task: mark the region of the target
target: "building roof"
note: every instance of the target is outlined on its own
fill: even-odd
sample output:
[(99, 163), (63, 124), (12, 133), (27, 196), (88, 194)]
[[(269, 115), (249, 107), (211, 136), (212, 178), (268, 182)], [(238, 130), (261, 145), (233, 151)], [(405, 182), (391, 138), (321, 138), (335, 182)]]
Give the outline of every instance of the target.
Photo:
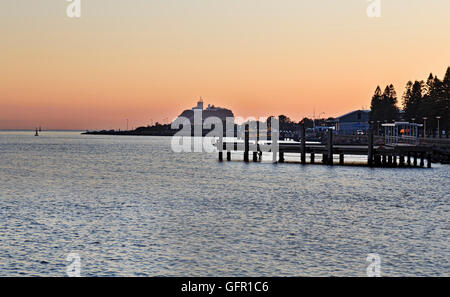
[(350, 112), (349, 112), (336, 118), (337, 119), (339, 119), (347, 116), (352, 114), (356, 112), (363, 112), (368, 114), (369, 112), (370, 114), (370, 110), (355, 110)]

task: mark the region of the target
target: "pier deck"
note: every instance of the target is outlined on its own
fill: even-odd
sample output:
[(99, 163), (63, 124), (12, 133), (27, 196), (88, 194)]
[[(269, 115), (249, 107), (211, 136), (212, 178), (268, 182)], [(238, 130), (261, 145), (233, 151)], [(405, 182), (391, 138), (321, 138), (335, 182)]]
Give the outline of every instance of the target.
[[(322, 155), (321, 164), (330, 165), (345, 165), (345, 155), (367, 156), (367, 166), (372, 167), (424, 167), (427, 159), (427, 167), (431, 169), (432, 155), (433, 149), (429, 146), (400, 144), (394, 145), (373, 145), (373, 134), (368, 134), (368, 145), (339, 145), (333, 144), (333, 135), (331, 130), (329, 130), (327, 144), (308, 143), (303, 136), (300, 142), (277, 142), (278, 149), (273, 161), (281, 163), (285, 162), (284, 154), (289, 153), (299, 154), (299, 162), (303, 164), (307, 164), (305, 155), (309, 154), (309, 164), (316, 164), (315, 155)], [(231, 159), (231, 152), (243, 152), (245, 162), (250, 162), (249, 156), (251, 151), (254, 162), (260, 161), (263, 152), (272, 152), (272, 143), (267, 141), (263, 142), (256, 140), (250, 140), (248, 131), (246, 131), (244, 141), (242, 142), (234, 141), (230, 142), (219, 140), (217, 144), (219, 153), (219, 161), (223, 161), (223, 153), (226, 152), (226, 157), (229, 162)], [(335, 154), (339, 156), (339, 161), (335, 162), (333, 158)]]
[[(393, 146), (373, 146), (372, 151), (372, 160), (369, 159), (369, 146), (365, 145), (333, 145), (330, 156), (330, 149), (328, 145), (318, 144), (305, 144), (305, 150), (303, 154), (302, 149), (302, 145), (298, 142), (292, 143), (278, 143), (278, 157), (277, 162), (284, 162), (284, 153), (295, 154), (299, 154), (299, 162), (306, 164), (306, 154), (309, 155), (310, 164), (321, 164), (314, 161), (316, 155), (322, 155), (322, 164), (331, 165), (345, 165), (345, 156), (351, 155), (358, 156), (368, 156), (367, 165), (375, 167), (425, 167), (425, 158), (427, 161), (427, 167), (431, 168), (431, 149), (423, 146), (407, 146), (403, 145)], [(245, 142), (223, 142), (223, 152), (219, 152), (219, 160), (223, 162), (223, 153), (227, 152), (227, 160), (231, 160), (231, 152), (242, 152), (244, 155), (244, 161), (249, 161), (248, 155), (253, 153), (253, 161), (260, 161), (262, 152), (271, 152), (270, 146), (270, 142), (262, 144), (261, 142), (257, 147), (255, 142), (249, 143), (247, 151)], [(334, 155), (339, 155), (339, 162), (331, 161)]]

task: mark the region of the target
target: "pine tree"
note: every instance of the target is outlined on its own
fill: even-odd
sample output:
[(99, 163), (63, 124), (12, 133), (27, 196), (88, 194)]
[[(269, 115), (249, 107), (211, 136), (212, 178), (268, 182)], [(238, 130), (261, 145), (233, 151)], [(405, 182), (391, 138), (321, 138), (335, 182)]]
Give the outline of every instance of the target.
[(381, 114), (381, 113), (382, 93), (381, 89), (378, 85), (371, 100), (371, 108), (370, 119), (373, 121), (381, 120), (382, 115)]
[(441, 123), (442, 123), (441, 127), (447, 131), (447, 136), (450, 130), (450, 111), (449, 107), (450, 103), (450, 67), (448, 67), (446, 73), (442, 82), (442, 94), (440, 108)]
[(435, 88), (439, 85), (439, 80), (430, 73), (426, 83), (423, 97), (419, 106), (419, 109), (423, 115), (429, 119), (427, 127), (432, 131), (434, 127), (434, 119), (438, 112), (437, 107), (438, 109), (437, 102), (438, 101), (437, 94), (437, 89)]
[(450, 93), (450, 88), (449, 90), (450, 84), (450, 67), (448, 67), (446, 73), (444, 77), (443, 82), (446, 88), (447, 93), (447, 97)]
[(387, 86), (386, 87), (382, 97), (382, 106), (383, 120), (391, 121), (395, 121), (397, 118), (398, 113), (398, 109), (396, 105), (397, 103), (397, 97), (395, 89), (393, 85), (392, 84)]
[(413, 119), (418, 120), (421, 115), (419, 110), (419, 106), (422, 100), (422, 95), (424, 87), (423, 85), (424, 85), (423, 81), (415, 81), (413, 85), (412, 86), (409, 99), (405, 104), (405, 115), (408, 120), (412, 120)]
[(397, 103), (397, 97), (395, 89), (392, 84), (385, 87), (383, 94), (379, 86), (377, 86), (371, 102), (371, 108), (370, 121), (388, 121), (390, 122), (397, 119), (398, 112)]
[(403, 104), (402, 102), (403, 109), (405, 112), (406, 113), (407, 108), (410, 103), (412, 91), (413, 84), (412, 81), (408, 81), (408, 82), (405, 88), (405, 91), (402, 98), (403, 100)]

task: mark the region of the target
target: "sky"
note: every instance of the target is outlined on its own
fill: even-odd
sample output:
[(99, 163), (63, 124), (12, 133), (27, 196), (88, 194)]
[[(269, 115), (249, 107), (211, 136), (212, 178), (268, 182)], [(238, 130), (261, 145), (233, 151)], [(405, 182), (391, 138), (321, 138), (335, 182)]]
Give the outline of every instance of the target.
[(206, 103), (231, 109), (237, 117), (257, 117), (284, 114), (295, 120), (311, 116), (331, 117), (341, 115), (352, 110), (370, 107), (370, 99), (377, 85), (383, 86), (393, 83), (400, 97), (408, 80), (425, 80), (430, 72), (442, 78), (450, 62), (450, 0), (381, 0), (381, 18), (369, 18), (365, 10), (371, 4), (366, 0), (81, 0), (81, 18), (68, 18), (66, 8), (70, 3), (65, 0), (1, 0), (0, 5), (0, 129), (33, 129), (39, 125), (47, 129), (125, 129), (128, 118), (130, 128), (174, 119), (183, 110), (193, 107), (201, 95)]

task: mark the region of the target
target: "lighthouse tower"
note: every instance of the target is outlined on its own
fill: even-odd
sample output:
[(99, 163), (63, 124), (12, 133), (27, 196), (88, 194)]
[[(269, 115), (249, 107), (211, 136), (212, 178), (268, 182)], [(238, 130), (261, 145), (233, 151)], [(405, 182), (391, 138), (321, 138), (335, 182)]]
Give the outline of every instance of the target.
[(191, 109), (195, 110), (193, 109), (198, 109), (203, 110), (203, 100), (200, 96), (200, 100), (197, 102), (197, 106)]

